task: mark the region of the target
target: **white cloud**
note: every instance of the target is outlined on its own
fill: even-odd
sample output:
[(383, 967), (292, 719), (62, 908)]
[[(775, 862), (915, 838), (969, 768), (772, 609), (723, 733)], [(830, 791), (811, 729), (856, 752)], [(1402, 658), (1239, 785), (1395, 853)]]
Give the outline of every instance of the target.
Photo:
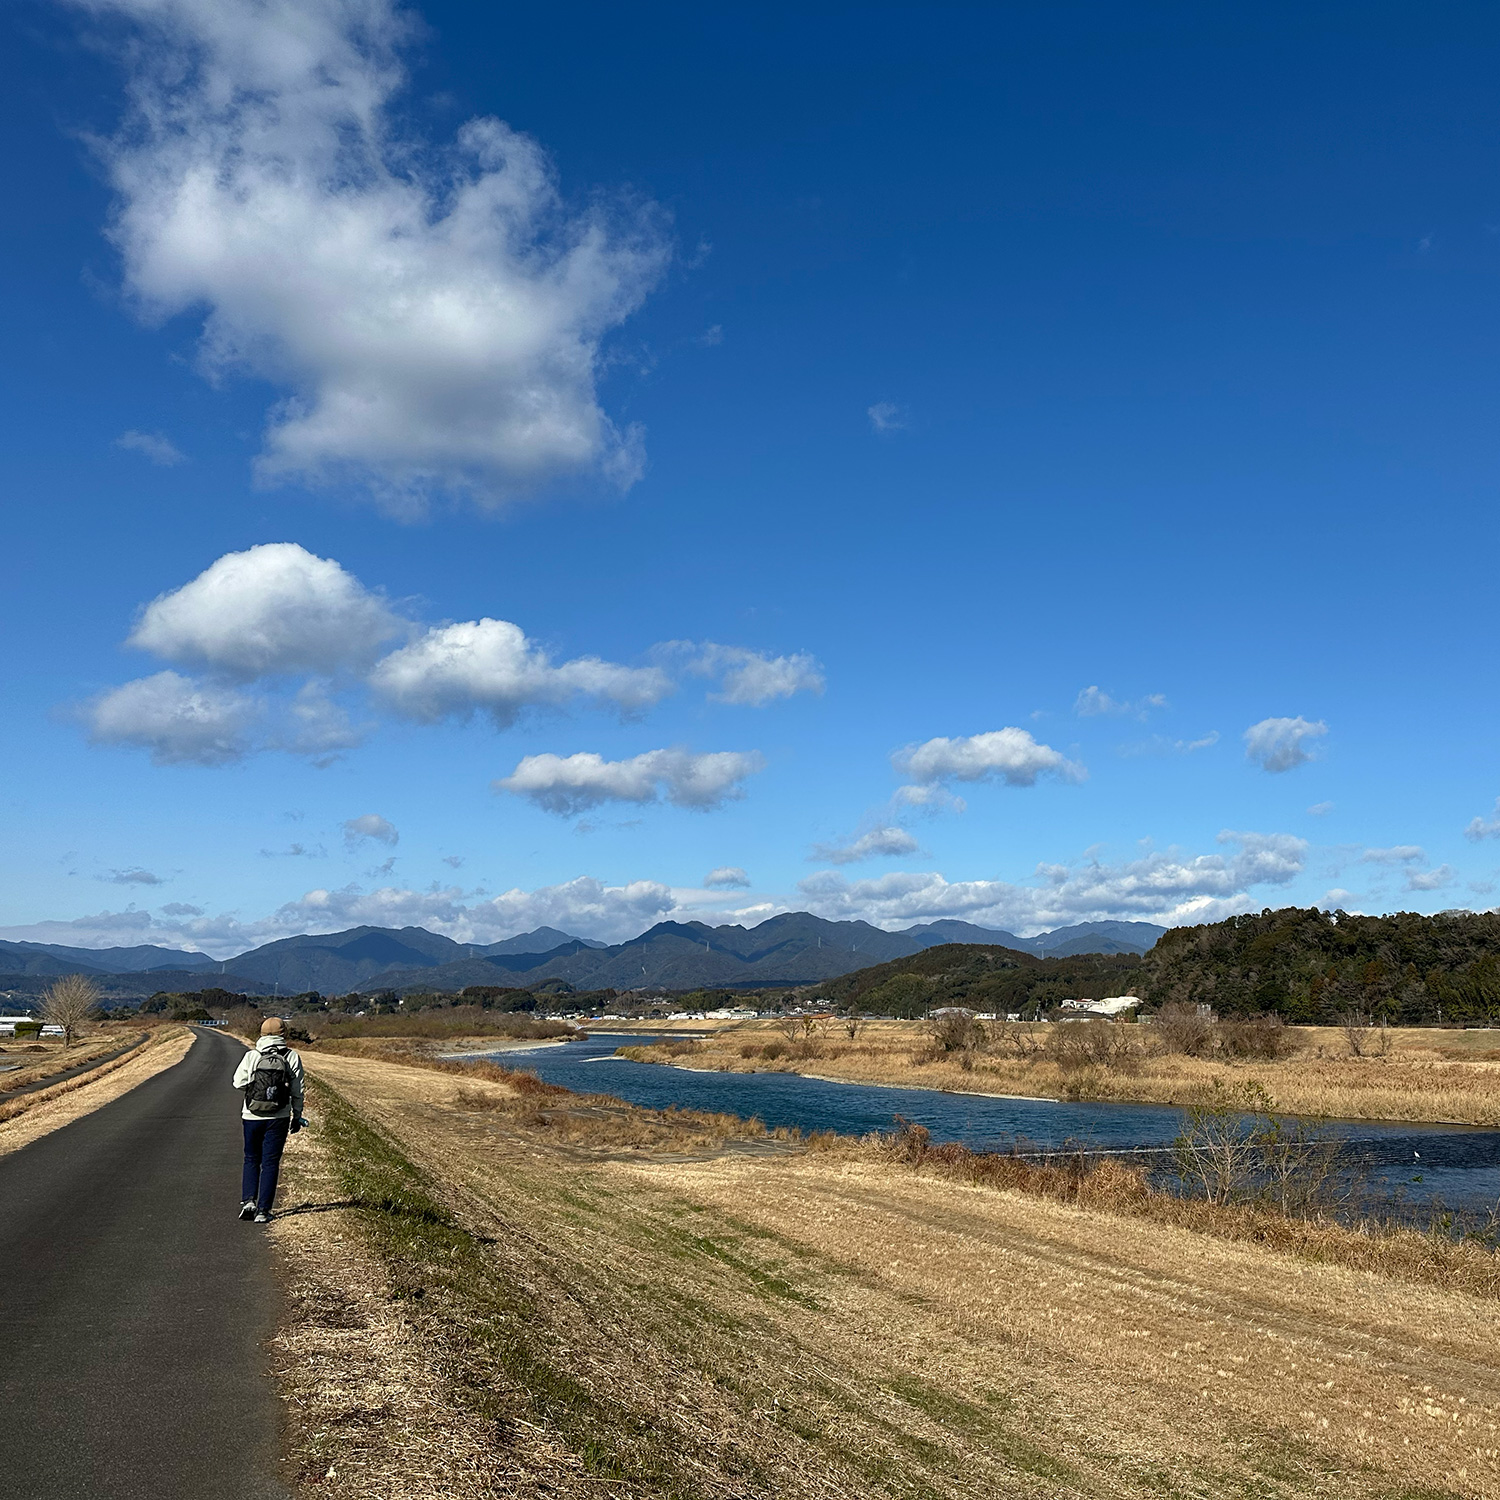
[(276, 674), (307, 672), (333, 674), (350, 667), (368, 666), (385, 642), (406, 628), (380, 599), (334, 561), (317, 557), (294, 543), (270, 543), (220, 557), (192, 581), (146, 605), (128, 643), (169, 661), (199, 665), (245, 681)]
[(1247, 892), (1257, 885), (1283, 886), (1303, 872), (1308, 845), (1292, 835), (1225, 832), (1218, 836), (1221, 844), (1238, 846), (1237, 853), (1186, 857), (1175, 851), (1154, 851), (1133, 861), (1112, 865), (1093, 860), (1079, 865), (1038, 865), (1036, 885), (1022, 885), (994, 880), (950, 882), (936, 872), (901, 872), (852, 883), (836, 872), (820, 872), (798, 886), (813, 911), (830, 918), (858, 918), (892, 928), (952, 916), (1021, 933), (1085, 920), (1148, 919), (1166, 924), (1211, 921), (1255, 906)]
[(1031, 786), (1042, 775), (1052, 775), (1063, 781), (1078, 782), (1087, 776), (1083, 767), (1051, 747), (1036, 741), (1028, 731), (1013, 727), (960, 738), (935, 738), (920, 745), (910, 746), (892, 756), (893, 765), (919, 785), (929, 786), (952, 780), (967, 782), (1002, 780), (1011, 786)]
[(681, 807), (708, 809), (743, 796), (740, 781), (764, 768), (759, 753), (723, 752), (696, 754), (680, 749), (660, 749), (619, 761), (608, 761), (591, 751), (564, 757), (548, 754), (526, 756), (510, 776), (496, 781), (493, 787), (524, 797), (545, 810), (562, 815), (572, 815), (611, 800), (646, 804), (664, 800)]
[(719, 867), (710, 871), (704, 878), (702, 883), (704, 888), (709, 890), (722, 889), (739, 889), (748, 888), (751, 883), (746, 871), (739, 867)]
[(776, 656), (743, 647), (685, 640), (660, 643), (652, 652), (657, 659), (668, 663), (684, 661), (686, 670), (696, 675), (720, 678), (720, 691), (710, 694), (710, 700), (740, 706), (760, 707), (803, 691), (821, 694), (826, 686), (821, 664), (810, 653), (793, 653)]
[(1323, 721), (1309, 721), (1299, 716), (1294, 718), (1267, 718), (1250, 727), (1244, 734), (1247, 758), (1260, 765), (1263, 770), (1272, 773), (1286, 772), (1313, 759), (1313, 752), (1309, 747), (1309, 743), (1327, 734), (1328, 726)]
[(559, 477), (592, 470), (626, 486), (641, 473), (640, 433), (615, 429), (596, 398), (602, 340), (639, 305), (668, 260), (660, 214), (645, 204), (567, 210), (543, 149), (494, 118), (468, 121), (452, 144), (434, 148), (415, 138), (392, 105), (406, 82), (399, 51), (417, 24), (388, 0), (273, 0), (251, 6), (210, 0), (80, 0), (90, 9), (134, 20), (139, 35), (119, 51), (130, 72), (131, 118), (103, 152), (118, 198), (110, 233), (123, 258), (127, 286), (149, 317), (206, 309), (201, 360), (209, 375), (240, 369), (288, 393), (273, 409), (259, 470), (264, 479), (363, 480), (393, 509), (414, 510), (431, 491), (466, 492), (490, 505)]
[(720, 692), (711, 696), (717, 701), (729, 704), (759, 707), (778, 699), (792, 696), (801, 690), (821, 695), (826, 685), (819, 663), (810, 654), (800, 653), (772, 657), (743, 648), (712, 645), (707, 648), (717, 669), (723, 670)]
[(1080, 717), (1105, 716), (1147, 718), (1151, 711), (1168, 707), (1166, 698), (1160, 694), (1151, 694), (1134, 701), (1114, 699), (1097, 686), (1089, 686), (1079, 693), (1074, 706), (1075, 713)]
[(531, 891), (515, 889), (487, 898), (457, 887), (434, 887), (421, 891), (388, 886), (367, 891), (354, 884), (339, 890), (313, 889), (257, 921), (241, 921), (235, 914), (205, 915), (176, 903), (154, 916), (148, 911), (103, 912), (74, 919), (0, 929), (2, 938), (86, 946), (105, 946), (150, 942), (225, 958), (270, 941), (298, 934), (332, 932), (363, 924), (394, 927), (416, 925), (463, 942), (488, 943), (547, 924), (579, 935), (614, 941), (626, 939), (678, 910), (689, 895), (655, 881), (639, 880), (612, 886), (588, 876)]
[(372, 726), (352, 724), (344, 708), (330, 699), (323, 684), (313, 681), (304, 684), (286, 707), (284, 721), (278, 731), (267, 743), (266, 748), (274, 748), (309, 757), (316, 766), (325, 767), (336, 759), (342, 751), (358, 747), (367, 738)]
[(1404, 885), (1405, 890), (1412, 892), (1427, 892), (1442, 889), (1453, 883), (1457, 873), (1451, 866), (1444, 864), (1435, 869), (1426, 871), (1408, 870)]
[(1384, 848), (1367, 848), (1361, 856), (1361, 861), (1365, 863), (1389, 866), (1402, 865), (1426, 861), (1426, 852), (1421, 846), (1406, 845)]
[(1335, 910), (1354, 911), (1351, 903), (1358, 900), (1354, 893), (1342, 888), (1335, 887), (1326, 892), (1318, 904), (1323, 908), (1329, 910)]
[(914, 852), (919, 848), (918, 841), (907, 830), (893, 826), (882, 826), (853, 839), (838, 843), (815, 845), (810, 859), (841, 865), (878, 857), (900, 856)]
[(1309, 815), (1320, 817), (1329, 814), (1334, 808), (1334, 803), (1330, 801), (1324, 801), (1309, 806), (1306, 810)]
[(1487, 838), (1500, 837), (1500, 799), (1497, 799), (1494, 816), (1488, 820), (1477, 816), (1470, 821), (1465, 830), (1465, 837), (1471, 841), (1477, 842)]
[(586, 656), (553, 667), (547, 654), (510, 621), (485, 619), (432, 628), (411, 644), (396, 650), (377, 664), (370, 678), (372, 687), (397, 713), (425, 723), (451, 717), (466, 718), (477, 709), (487, 711), (501, 728), (509, 726), (529, 706), (558, 705), (577, 695), (602, 698), (631, 714), (653, 706), (674, 689), (670, 677), (657, 667), (631, 668)]
[(250, 750), (249, 732), (261, 713), (258, 703), (235, 691), (204, 685), (169, 670), (125, 684), (94, 699), (82, 711), (93, 744), (133, 746), (149, 750), (155, 763), (218, 766), (240, 759)]
[(895, 403), (887, 401), (880, 401), (867, 408), (867, 414), (874, 432), (885, 433), (904, 429), (908, 423), (901, 408)]
[(932, 785), (905, 785), (897, 788), (892, 796), (893, 807), (897, 809), (909, 808), (919, 810), (929, 817), (943, 811), (961, 814), (967, 810), (967, 803), (965, 799), (952, 793), (943, 787)]
[(116, 439), (115, 445), (122, 449), (139, 453), (157, 466), (170, 467), (186, 462), (186, 457), (165, 435), (128, 430)]
[(145, 869), (138, 867), (133, 867), (122, 870), (113, 870), (107, 876), (99, 877), (110, 883), (125, 885), (136, 884), (150, 886), (156, 886), (166, 883), (164, 879)]
[(382, 816), (370, 813), (347, 820), (341, 825), (346, 845), (352, 849), (368, 841), (377, 841), (393, 847), (399, 842), (399, 833), (395, 826)]

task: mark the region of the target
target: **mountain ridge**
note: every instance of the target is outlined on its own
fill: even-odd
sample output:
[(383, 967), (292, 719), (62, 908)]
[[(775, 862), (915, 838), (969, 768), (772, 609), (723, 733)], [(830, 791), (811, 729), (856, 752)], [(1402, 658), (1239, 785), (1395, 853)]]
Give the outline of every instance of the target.
[[(1166, 930), (1153, 924), (1114, 922), (1080, 924), (1027, 938), (950, 918), (891, 932), (860, 920), (836, 921), (791, 911), (752, 925), (662, 921), (620, 944), (606, 944), (546, 926), (491, 944), (466, 944), (420, 927), (385, 928), (366, 924), (334, 933), (293, 935), (223, 960), (145, 945), (135, 948), (91, 949), (0, 940), (0, 988), (10, 979), (26, 979), (28, 989), (63, 973), (84, 972), (120, 999), (211, 985), (256, 995), (426, 989), (448, 993), (473, 985), (524, 989), (553, 979), (580, 989), (752, 988), (820, 982), (947, 943), (981, 943), (1049, 957), (1087, 952), (1143, 952)], [(120, 968), (107, 969), (105, 963), (123, 956)]]

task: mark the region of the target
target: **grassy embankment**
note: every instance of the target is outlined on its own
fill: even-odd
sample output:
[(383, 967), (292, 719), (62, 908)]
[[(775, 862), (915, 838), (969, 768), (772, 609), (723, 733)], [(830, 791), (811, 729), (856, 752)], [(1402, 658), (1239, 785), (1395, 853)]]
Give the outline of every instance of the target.
[(273, 1229), (286, 1246), (297, 1314), (279, 1342), (298, 1462), (309, 1494), (736, 1497), (1245, 1496), (1424, 1497), (1500, 1494), (1500, 1367), (1492, 1350), (1496, 1297), (1447, 1285), (1460, 1264), (1395, 1277), (1342, 1257), (1359, 1236), (1329, 1226), (1323, 1245), (1293, 1253), (1150, 1217), (1128, 1172), (1005, 1184), (961, 1157), (834, 1140), (808, 1145), (714, 1117), (668, 1116), (566, 1095), (498, 1070), (418, 1067), (310, 1050), (316, 1126), (289, 1156), (289, 1192), (330, 1211), (287, 1215)]
[[(7, 1154), (113, 1100), (156, 1073), (176, 1063), (186, 1052), (193, 1038), (187, 1028), (175, 1023), (163, 1023), (147, 1027), (146, 1040), (118, 1057), (46, 1087), (0, 1102), (0, 1155)], [(58, 1048), (31, 1076), (36, 1082), (97, 1058), (103, 1058), (142, 1034), (135, 1025), (115, 1031), (101, 1028), (103, 1035), (91, 1034), (69, 1049)], [(25, 1075), (14, 1073), (0, 1076), (4, 1083)]]
[[(1111, 1028), (1120, 1048), (1103, 1062), (1083, 1055), (1059, 1060), (1049, 1055), (1046, 1043), (1056, 1026), (1010, 1028), (1008, 1038), (977, 1049), (944, 1053), (934, 1050), (931, 1028), (920, 1022), (874, 1021), (850, 1041), (836, 1023), (823, 1025), (813, 1037), (789, 1040), (772, 1022), (743, 1022), (695, 1039), (691, 1047), (661, 1042), (621, 1048), (626, 1057), (687, 1067), (732, 1071), (790, 1071), (845, 1081), (1063, 1099), (1182, 1104), (1201, 1098), (1217, 1078), (1231, 1085), (1254, 1079), (1265, 1086), (1282, 1112), (1336, 1118), (1431, 1121), (1500, 1126), (1500, 1031), (1394, 1030), (1386, 1033), (1387, 1055), (1354, 1057), (1341, 1029), (1289, 1027), (1284, 1032), (1292, 1054), (1279, 1060), (1184, 1056), (1161, 1051), (1149, 1026), (1119, 1025)], [(1037, 1050), (1019, 1053), (1030, 1037)]]

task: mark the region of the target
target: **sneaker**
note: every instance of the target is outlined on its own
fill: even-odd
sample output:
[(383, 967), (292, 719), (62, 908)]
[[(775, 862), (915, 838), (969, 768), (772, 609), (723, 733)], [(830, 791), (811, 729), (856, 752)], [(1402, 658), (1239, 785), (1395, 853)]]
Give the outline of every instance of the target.
[(238, 1214), (239, 1220), (246, 1220), (251, 1219), (255, 1212), (255, 1204), (254, 1200), (247, 1200), (242, 1203)]
[(271, 1217), (270, 1213), (263, 1211), (257, 1211), (254, 1215), (254, 1223), (259, 1224), (265, 1224), (270, 1222)]

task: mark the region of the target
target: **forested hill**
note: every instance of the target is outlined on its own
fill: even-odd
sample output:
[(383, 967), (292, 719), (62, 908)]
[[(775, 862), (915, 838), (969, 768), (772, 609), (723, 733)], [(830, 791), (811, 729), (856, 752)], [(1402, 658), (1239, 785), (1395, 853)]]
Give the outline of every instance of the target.
[(949, 944), (826, 980), (807, 996), (815, 1004), (897, 1016), (918, 1016), (929, 1006), (963, 1005), (979, 1011), (1024, 1012), (1047, 1009), (1063, 999), (1134, 993), (1152, 1007), (1174, 1001), (1211, 1004), (1221, 1016), (1275, 1013), (1290, 1022), (1332, 1024), (1354, 1013), (1395, 1024), (1500, 1022), (1500, 915), (1461, 912), (1431, 916), (1409, 913), (1372, 917), (1290, 908), (1167, 931), (1146, 956), (1095, 954), (1058, 960), (990, 945)]
[(1066, 998), (1098, 998), (1125, 993), (1142, 993), (1136, 987), (1143, 973), (1143, 960), (1135, 954), (1095, 954), (1047, 959), (996, 945), (949, 944), (827, 980), (803, 997), (804, 1003), (898, 1017), (920, 1017), (928, 1007), (958, 1005), (982, 1012), (1016, 1013), (1046, 1010)]
[(1400, 1025), (1439, 1020), (1476, 1022), (1500, 1020), (1500, 914), (1457, 912), (1428, 916), (1412, 913), (1373, 917), (1291, 908), (1165, 932), (1143, 963), (1147, 999), (1155, 1003), (1179, 1000), (1211, 1004), (1222, 1014), (1275, 1013), (1292, 1022), (1330, 1023), (1353, 1011)]

